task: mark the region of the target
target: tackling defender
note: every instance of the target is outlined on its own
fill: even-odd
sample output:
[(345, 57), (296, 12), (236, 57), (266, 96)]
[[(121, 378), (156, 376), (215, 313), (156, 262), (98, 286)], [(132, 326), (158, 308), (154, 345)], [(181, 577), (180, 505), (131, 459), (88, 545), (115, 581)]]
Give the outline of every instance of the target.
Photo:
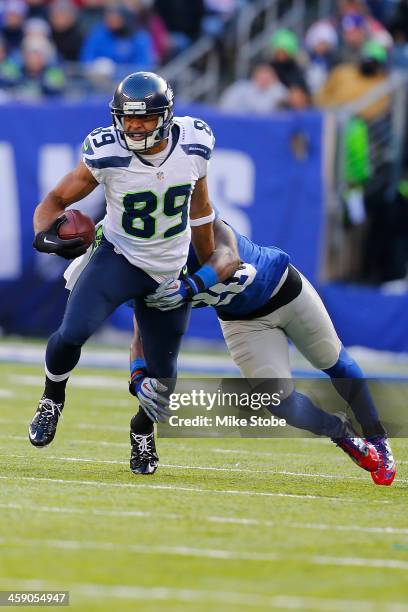
[[(64, 406), (66, 385), (71, 372), (78, 362), (83, 344), (119, 305), (131, 299), (135, 300), (135, 313), (144, 343), (146, 364), (152, 376), (158, 379), (176, 379), (178, 354), (182, 337), (188, 322), (191, 305), (187, 300), (176, 311), (162, 312), (148, 308), (143, 299), (167, 279), (177, 278), (185, 264), (191, 239), (201, 262), (206, 262), (214, 250), (213, 222), (214, 214), (208, 198), (206, 178), (208, 162), (214, 145), (214, 136), (206, 123), (197, 119), (173, 116), (173, 91), (165, 80), (153, 73), (139, 72), (127, 76), (117, 87), (110, 105), (113, 125), (92, 131), (84, 142), (82, 160), (72, 172), (65, 176), (37, 207), (34, 216), (34, 247), (40, 251), (73, 259), (87, 251), (81, 238), (63, 242), (58, 236), (58, 228), (64, 219), (61, 215), (67, 206), (82, 199), (100, 184), (104, 186), (107, 207), (100, 243), (71, 293), (61, 326), (49, 339), (45, 359), (45, 388), (28, 432), (32, 444), (39, 447), (48, 445), (54, 438), (58, 421)], [(213, 267), (205, 263), (196, 273), (201, 287), (209, 287), (219, 279)], [(143, 412), (131, 423), (137, 435), (148, 433), (153, 424)], [(237, 268), (238, 262), (225, 271), (226, 279)]]
[[(213, 306), (216, 310), (228, 349), (243, 376), (249, 379), (259, 378), (286, 379), (286, 396), (279, 406), (270, 407), (270, 411), (287, 421), (290, 425), (329, 437), (359, 465), (370, 472), (374, 483), (381, 485), (390, 485), (395, 477), (396, 468), (391, 449), (360, 367), (341, 344), (330, 318), (318, 294), (304, 276), (290, 264), (289, 256), (278, 248), (259, 247), (217, 217), (214, 226), (216, 249), (212, 256), (212, 265), (216, 269), (219, 261), (229, 262), (237, 248), (243, 263), (231, 278), (206, 290), (190, 290), (191, 297), (186, 299), (186, 280), (166, 280), (146, 301), (148, 305), (166, 311), (178, 308), (190, 298), (194, 307)], [(327, 413), (315, 406), (310, 398), (296, 391), (291, 376), (289, 360), (288, 339), (292, 340), (301, 353), (317, 368), (329, 375), (336, 390), (350, 406), (361, 426), (365, 439), (359, 438), (348, 420)], [(131, 373), (130, 392), (138, 397), (141, 407), (152, 420), (159, 420), (167, 415), (166, 398), (162, 397), (162, 389), (143, 362), (143, 346), (135, 325), (135, 334), (131, 347)], [(188, 270), (193, 276), (199, 265), (194, 249), (190, 248)]]

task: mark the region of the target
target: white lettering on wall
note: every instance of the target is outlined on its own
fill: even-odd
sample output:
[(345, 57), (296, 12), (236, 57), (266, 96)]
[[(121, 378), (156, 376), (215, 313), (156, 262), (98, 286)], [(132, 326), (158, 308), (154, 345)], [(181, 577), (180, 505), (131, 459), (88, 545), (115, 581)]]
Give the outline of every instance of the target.
[(208, 180), (210, 200), (219, 209), (221, 216), (239, 232), (249, 237), (251, 236), (251, 225), (249, 217), (245, 209), (254, 204), (255, 186), (255, 168), (252, 158), (248, 155), (240, 151), (223, 149), (215, 149), (210, 165)]
[(19, 211), (18, 193), (15, 168), (13, 147), (8, 143), (0, 142), (0, 248), (1, 252), (0, 263), (0, 280), (13, 280), (20, 277), (22, 264), (21, 259), (21, 237)]

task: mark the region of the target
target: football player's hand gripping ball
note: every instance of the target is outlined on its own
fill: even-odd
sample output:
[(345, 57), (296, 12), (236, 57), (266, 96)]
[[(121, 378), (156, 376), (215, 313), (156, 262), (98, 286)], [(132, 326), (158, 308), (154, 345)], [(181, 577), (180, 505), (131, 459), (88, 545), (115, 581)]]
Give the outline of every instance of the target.
[(65, 215), (63, 214), (54, 221), (48, 230), (38, 232), (34, 238), (33, 247), (38, 251), (50, 254), (55, 254), (67, 259), (73, 259), (82, 255), (86, 252), (87, 246), (81, 237), (70, 239), (61, 239), (58, 235), (58, 229), (63, 224), (66, 219)]

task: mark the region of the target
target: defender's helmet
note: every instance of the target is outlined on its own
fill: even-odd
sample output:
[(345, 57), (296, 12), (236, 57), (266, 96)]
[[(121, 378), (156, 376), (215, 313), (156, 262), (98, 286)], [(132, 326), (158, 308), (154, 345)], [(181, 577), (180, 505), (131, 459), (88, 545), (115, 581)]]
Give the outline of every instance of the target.
[[(144, 151), (149, 149), (168, 138), (173, 119), (173, 92), (166, 80), (156, 74), (148, 72), (137, 72), (129, 75), (120, 82), (115, 91), (110, 106), (114, 126), (116, 130), (120, 144), (129, 150)], [(139, 132), (124, 132), (124, 115), (142, 116), (151, 115), (158, 115), (158, 121), (155, 129), (148, 132), (143, 132), (144, 139), (136, 141), (129, 136), (143, 134)]]

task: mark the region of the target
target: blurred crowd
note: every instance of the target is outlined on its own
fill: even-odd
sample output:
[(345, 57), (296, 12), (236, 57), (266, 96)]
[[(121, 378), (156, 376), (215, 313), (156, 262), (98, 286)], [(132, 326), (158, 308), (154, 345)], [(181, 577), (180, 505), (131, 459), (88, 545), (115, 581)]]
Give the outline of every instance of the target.
[[(221, 53), (223, 69), (220, 86), (232, 78), (234, 57), (224, 52), (228, 35), (242, 8), (255, 0), (0, 0), (0, 100), (38, 100), (46, 96), (83, 96), (86, 92), (111, 92), (112, 84), (131, 70), (155, 70), (187, 49), (204, 34), (214, 39), (214, 48)], [(313, 108), (338, 108), (355, 101), (386, 84), (393, 68), (408, 69), (408, 0), (336, 0), (334, 14), (310, 24), (302, 39), (289, 29), (277, 28), (253, 65), (248, 76), (227, 86), (220, 97), (219, 108), (225, 112), (264, 116), (280, 110), (301, 111)], [(351, 244), (343, 250), (351, 253), (350, 264), (338, 274), (349, 279), (382, 282), (406, 276), (408, 261), (408, 182), (401, 182), (397, 190), (390, 190), (390, 183), (399, 179), (391, 169), (390, 153), (393, 129), (391, 96), (385, 93), (375, 97), (346, 124), (343, 135), (342, 194), (344, 222)], [(304, 153), (305, 143), (295, 142), (300, 158)], [(76, 92), (74, 76), (79, 70), (81, 78)], [(406, 152), (401, 165), (408, 169), (408, 156)]]
[[(329, 277), (377, 284), (405, 278), (405, 291), (408, 286), (408, 194), (406, 181), (401, 181), (401, 170), (408, 169), (407, 133), (400, 135), (403, 140), (401, 160), (397, 160), (393, 100), (386, 87), (390, 74), (394, 68), (408, 71), (408, 0), (366, 0), (339, 0), (336, 12), (330, 17), (311, 24), (302, 41), (290, 30), (278, 29), (271, 38), (260, 60), (253, 65), (250, 76), (229, 85), (220, 98), (220, 108), (229, 113), (266, 115), (284, 109), (299, 111), (312, 108), (336, 109), (365, 98), (367, 102), (349, 116), (342, 129), (342, 136), (337, 139), (336, 164), (334, 170), (341, 205), (336, 214), (342, 213), (343, 239), (338, 247), (335, 239), (330, 241), (333, 256), (328, 267)], [(408, 114), (405, 108), (405, 129), (408, 122)]]
[(120, 67), (144, 70), (155, 69), (186, 49), (204, 33), (218, 39), (222, 37), (224, 29), (242, 5), (251, 0), (28, 0), (1, 0), (0, 5), (0, 95), (4, 98), (38, 98), (45, 95), (60, 95), (65, 92), (67, 77), (74, 63), (88, 73), (90, 79), (122, 78)]
[[(337, 12), (330, 17), (316, 22), (309, 27), (303, 40), (299, 40), (295, 33), (286, 29), (279, 29), (273, 34), (260, 62), (254, 64), (249, 78), (234, 83), (225, 90), (220, 102), (221, 107), (229, 112), (264, 114), (281, 108), (299, 110), (314, 106), (325, 108), (339, 106), (357, 99), (386, 79), (392, 65), (404, 65), (403, 58), (406, 53), (408, 68), (408, 1), (393, 2), (389, 11), (378, 11), (383, 2), (376, 1), (377, 13), (383, 16), (383, 22), (372, 15), (368, 3), (363, 0), (339, 0)], [(386, 100), (368, 109), (366, 118), (372, 118), (383, 113)], [(405, 25), (399, 16), (406, 12)]]
[[(241, 8), (254, 0), (3, 0), (0, 4), (0, 97), (30, 98), (67, 93), (67, 76), (81, 69), (98, 91), (98, 78), (102, 89), (106, 81), (121, 78), (130, 69), (156, 69), (186, 49), (203, 34), (209, 35), (219, 42)], [(338, 10), (331, 17), (312, 24), (302, 41), (290, 30), (280, 29), (273, 35), (261, 61), (253, 66), (250, 76), (229, 86), (220, 100), (221, 107), (230, 112), (267, 113), (280, 108), (302, 109), (311, 106), (334, 106), (353, 100), (385, 78), (391, 65), (408, 65), (408, 0), (338, 0)]]

